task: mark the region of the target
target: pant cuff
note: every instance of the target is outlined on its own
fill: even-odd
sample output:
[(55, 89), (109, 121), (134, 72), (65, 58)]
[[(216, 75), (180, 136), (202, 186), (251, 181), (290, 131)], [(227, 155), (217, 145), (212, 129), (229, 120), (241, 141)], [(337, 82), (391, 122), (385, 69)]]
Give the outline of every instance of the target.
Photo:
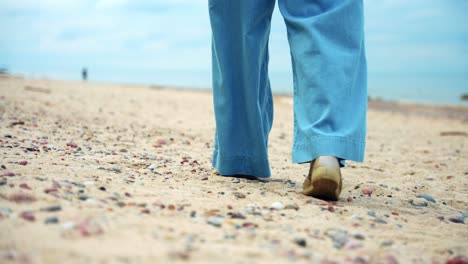
[(247, 175), (254, 176), (260, 178), (270, 178), (271, 174), (269, 162), (266, 158), (262, 160), (247, 156), (223, 157), (216, 150), (213, 152), (212, 165), (218, 173), (224, 176), (243, 175)]
[(345, 160), (352, 160), (358, 162), (364, 161), (365, 146), (367, 142), (348, 138), (336, 136), (316, 136), (318, 137), (309, 138), (302, 144), (295, 144), (293, 147), (293, 156), (292, 158), (294, 163), (305, 163), (313, 160), (320, 156), (334, 156), (339, 159), (341, 168), (345, 166)]

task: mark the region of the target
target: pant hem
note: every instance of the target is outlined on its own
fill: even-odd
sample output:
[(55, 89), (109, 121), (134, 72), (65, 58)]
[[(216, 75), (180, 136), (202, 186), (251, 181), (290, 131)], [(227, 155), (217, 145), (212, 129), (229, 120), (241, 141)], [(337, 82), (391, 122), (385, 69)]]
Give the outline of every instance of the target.
[(251, 157), (247, 156), (243, 156), (225, 157), (220, 155), (218, 151), (214, 150), (212, 160), (212, 165), (216, 170), (220, 174), (224, 176), (245, 175), (254, 176), (258, 178), (268, 178), (271, 176), (271, 172), (269, 163), (268, 159), (258, 159)]
[(328, 156), (328, 155), (337, 157), (340, 161), (340, 166), (344, 168), (345, 160), (352, 160), (358, 162), (364, 162), (364, 157), (366, 142), (354, 139), (336, 136), (316, 136), (318, 137), (308, 138), (304, 144), (295, 144), (293, 147), (293, 156), (292, 158), (294, 163), (305, 163), (313, 160), (320, 156)]

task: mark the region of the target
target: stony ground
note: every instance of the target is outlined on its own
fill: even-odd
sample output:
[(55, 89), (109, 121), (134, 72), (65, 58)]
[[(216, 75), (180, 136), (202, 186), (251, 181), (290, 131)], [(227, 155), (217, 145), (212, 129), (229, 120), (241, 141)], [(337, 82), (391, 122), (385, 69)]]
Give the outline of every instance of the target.
[(275, 119), (270, 141), (270, 154), (273, 177), (265, 181), (232, 178), (213, 175), (210, 160), (214, 129), (211, 93), (133, 86), (26, 79), (0, 76), (0, 263), (142, 263), (193, 262), (264, 263), (467, 263), (468, 231), (465, 223), (468, 212), (468, 129), (466, 120), (430, 116), (412, 115), (408, 111), (370, 110), (368, 114), (368, 143), (365, 163), (348, 162), (343, 170), (344, 188), (341, 199), (336, 204), (301, 195), (302, 182), (308, 170), (308, 166), (291, 164), (292, 122), (292, 98), (275, 97)]

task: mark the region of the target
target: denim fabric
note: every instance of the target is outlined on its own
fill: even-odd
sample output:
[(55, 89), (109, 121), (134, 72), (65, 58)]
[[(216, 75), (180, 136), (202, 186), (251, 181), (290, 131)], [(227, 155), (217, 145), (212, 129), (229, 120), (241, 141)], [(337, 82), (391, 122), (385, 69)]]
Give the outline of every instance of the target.
[[(345, 160), (363, 161), (365, 149), (367, 100), (367, 71), (364, 40), (363, 0), (278, 0), (278, 4), (286, 24), (292, 64), (294, 93), (294, 142), (292, 148), (292, 162), (297, 163), (310, 162), (319, 156), (330, 155), (339, 157), (341, 167), (345, 165)], [(273, 100), (268, 74), (269, 53), (268, 48), (271, 18), (276, 0), (209, 0), (209, 9), (212, 32), (212, 81), (216, 128), (212, 165), (222, 175), (250, 175), (262, 178), (270, 177), (271, 173), (268, 158), (268, 136), (273, 123)]]

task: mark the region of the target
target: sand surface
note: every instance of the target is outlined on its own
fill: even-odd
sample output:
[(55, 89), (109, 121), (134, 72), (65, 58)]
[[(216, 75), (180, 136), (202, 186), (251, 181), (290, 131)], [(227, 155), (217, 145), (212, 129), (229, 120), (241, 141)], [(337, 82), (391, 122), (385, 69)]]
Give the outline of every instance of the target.
[(468, 253), (468, 230), (465, 218), (468, 212), (468, 108), (444, 108), (372, 103), (368, 115), (368, 139), (365, 163), (348, 162), (342, 172), (344, 176), (344, 189), (339, 202), (329, 203), (302, 195), (302, 183), (309, 166), (291, 164), (292, 122), (292, 98), (276, 96), (274, 125), (270, 138), (270, 154), (273, 176), (267, 181), (257, 181), (213, 175), (210, 163), (214, 128), (211, 93), (207, 92), (158, 89), (140, 86), (26, 79), (0, 75), (0, 263), (166, 263), (170, 262), (227, 263), (442, 263)]

